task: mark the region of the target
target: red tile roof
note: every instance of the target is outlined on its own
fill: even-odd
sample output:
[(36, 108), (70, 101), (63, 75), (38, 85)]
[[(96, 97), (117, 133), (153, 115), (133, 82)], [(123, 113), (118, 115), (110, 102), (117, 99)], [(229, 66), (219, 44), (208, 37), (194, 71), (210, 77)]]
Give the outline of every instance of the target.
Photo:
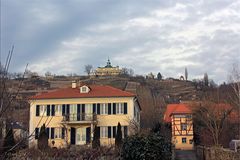
[(169, 104), (168, 103), (167, 108), (164, 115), (164, 121), (167, 122), (171, 122), (171, 115), (174, 114), (189, 114), (193, 112), (188, 108), (188, 105), (184, 104)]
[(57, 99), (76, 98), (88, 98), (107, 97), (135, 97), (136, 95), (132, 93), (121, 90), (110, 86), (98, 85), (88, 85), (89, 89), (90, 87), (90, 92), (86, 93), (80, 93), (80, 91), (79, 87), (75, 88), (69, 88), (61, 89), (44, 93), (30, 97), (30, 99), (34, 100), (39, 99)]

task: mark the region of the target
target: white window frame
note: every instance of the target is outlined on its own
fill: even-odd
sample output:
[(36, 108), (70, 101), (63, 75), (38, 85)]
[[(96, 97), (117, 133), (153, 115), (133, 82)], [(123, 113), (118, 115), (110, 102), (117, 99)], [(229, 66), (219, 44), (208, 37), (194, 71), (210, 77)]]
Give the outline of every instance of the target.
[(85, 104), (85, 113), (88, 114), (92, 114), (93, 110), (93, 104), (92, 103), (89, 103)]
[(100, 129), (100, 137), (103, 138), (108, 138), (108, 127), (106, 126), (101, 126)]
[(55, 128), (54, 129), (54, 139), (61, 139), (62, 137), (62, 128), (58, 127), (57, 127)]
[(107, 115), (108, 113), (108, 104), (106, 103), (101, 103), (100, 106), (100, 114), (103, 115)]
[(40, 105), (39, 111), (39, 115), (42, 116), (46, 116), (47, 114), (47, 105)]
[(80, 93), (87, 93), (91, 90), (87, 87), (89, 86), (83, 86), (81, 87), (80, 88)]
[(124, 114), (124, 103), (116, 103), (116, 114)]
[(62, 116), (62, 105), (60, 104), (56, 104), (55, 107), (55, 116)]

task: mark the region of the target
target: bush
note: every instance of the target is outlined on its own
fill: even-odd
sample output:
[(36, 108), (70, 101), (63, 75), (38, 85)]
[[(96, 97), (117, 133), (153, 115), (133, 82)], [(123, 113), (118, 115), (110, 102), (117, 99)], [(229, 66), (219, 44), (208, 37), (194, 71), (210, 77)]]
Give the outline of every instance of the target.
[(44, 150), (48, 149), (48, 134), (47, 134), (45, 125), (44, 123), (41, 127), (40, 132), (38, 139), (38, 147), (40, 150)]
[(4, 147), (3, 152), (8, 152), (15, 144), (14, 135), (13, 134), (13, 130), (11, 127), (7, 132), (7, 134), (5, 138), (4, 137), (3, 149)]
[(122, 153), (121, 155), (124, 160), (141, 160), (148, 159), (155, 160), (159, 159), (164, 160), (170, 160), (171, 158), (172, 153), (171, 152), (171, 142), (166, 141), (160, 134), (156, 133), (153, 133), (146, 136), (137, 135), (128, 137), (124, 140), (122, 148)]
[(117, 148), (121, 148), (122, 142), (122, 134), (121, 125), (118, 121), (117, 132), (115, 139), (115, 145)]
[(92, 148), (95, 148), (93, 149), (98, 148), (100, 147), (100, 131), (98, 127), (96, 126), (95, 126), (93, 138), (92, 144)]

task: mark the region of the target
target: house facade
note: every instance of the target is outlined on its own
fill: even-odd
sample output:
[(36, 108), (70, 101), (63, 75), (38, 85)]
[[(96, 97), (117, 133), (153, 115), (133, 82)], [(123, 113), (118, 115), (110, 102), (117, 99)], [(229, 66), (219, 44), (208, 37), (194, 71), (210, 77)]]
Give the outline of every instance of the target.
[(135, 94), (108, 86), (98, 85), (83, 85), (79, 86), (73, 81), (72, 87), (41, 94), (31, 97), (30, 102), (30, 109), (29, 134), (33, 136), (29, 141), (29, 147), (37, 146), (37, 141), (41, 126), (45, 124), (47, 133), (49, 138), (49, 146), (61, 148), (70, 145), (80, 145), (91, 144), (95, 130), (95, 126), (97, 126), (96, 132), (99, 132), (101, 145), (114, 145), (118, 122), (121, 122), (123, 137), (133, 134), (137, 131), (140, 126), (140, 106)]
[(177, 149), (188, 150), (192, 150), (194, 146), (193, 145), (193, 122), (192, 113), (191, 111), (186, 104), (169, 104), (167, 107), (167, 109), (164, 115), (164, 121), (167, 123), (171, 123), (172, 129), (172, 143), (175, 144), (175, 148)]

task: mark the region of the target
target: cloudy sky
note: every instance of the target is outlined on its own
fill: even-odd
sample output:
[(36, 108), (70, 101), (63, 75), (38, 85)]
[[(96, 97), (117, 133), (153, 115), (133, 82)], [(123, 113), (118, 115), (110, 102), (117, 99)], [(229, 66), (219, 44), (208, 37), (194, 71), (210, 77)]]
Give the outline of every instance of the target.
[(190, 79), (195, 78), (202, 78), (204, 73), (207, 72), (210, 78), (219, 83), (227, 80), (227, 76), (232, 64), (240, 62), (240, 0), (182, 0), (180, 1), (168, 0), (66, 0), (1, 0), (1, 60), (3, 60), (13, 44), (15, 45), (14, 54), (11, 67), (11, 71), (23, 71), (26, 64), (29, 63), (29, 69), (43, 74), (48, 71), (58, 74), (64, 74), (73, 73), (84, 74), (84, 64), (91, 64), (96, 67), (105, 65), (108, 57), (111, 59), (113, 65), (118, 65), (121, 67), (133, 68), (135, 73), (145, 75), (150, 72), (156, 73), (160, 72), (166, 77), (173, 77), (177, 78), (184, 73), (184, 68), (187, 67)]

